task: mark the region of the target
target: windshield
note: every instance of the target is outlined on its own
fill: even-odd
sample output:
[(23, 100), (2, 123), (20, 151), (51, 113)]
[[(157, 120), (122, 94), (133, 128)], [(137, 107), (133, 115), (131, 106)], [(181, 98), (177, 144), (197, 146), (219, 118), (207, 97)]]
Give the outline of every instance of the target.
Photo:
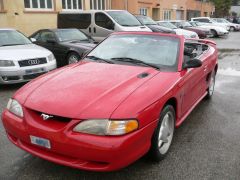
[(186, 22), (182, 22), (183, 27), (192, 27), (192, 25), (188, 22), (184, 21)]
[(147, 25), (156, 25), (158, 24), (149, 17), (145, 16), (137, 16), (137, 18), (142, 24)]
[(137, 20), (137, 18), (128, 12), (126, 11), (111, 11), (107, 12), (117, 23), (123, 26), (139, 26), (143, 25)]
[(80, 31), (76, 29), (60, 29), (56, 31), (56, 35), (58, 39), (60, 42), (65, 41), (69, 41), (76, 40), (83, 41), (88, 40), (88, 38), (85, 34)]
[(19, 32), (14, 30), (0, 30), (0, 46), (4, 46), (19, 45), (31, 44), (31, 41), (29, 39)]
[(87, 56), (97, 57), (99, 59), (111, 60), (115, 63), (119, 63), (122, 61), (114, 61), (114, 59), (118, 59), (123, 58), (139, 60), (150, 64), (157, 65), (162, 71), (162, 68), (171, 71), (176, 71), (177, 67), (177, 61), (179, 46), (179, 39), (175, 37), (156, 36), (152, 35), (144, 35), (113, 35), (104, 41), (91, 52)]
[(169, 22), (158, 22), (158, 25), (166, 27), (172, 29), (177, 29), (177, 27), (173, 24)]
[(190, 24), (194, 27), (198, 26), (196, 22), (190, 22)]

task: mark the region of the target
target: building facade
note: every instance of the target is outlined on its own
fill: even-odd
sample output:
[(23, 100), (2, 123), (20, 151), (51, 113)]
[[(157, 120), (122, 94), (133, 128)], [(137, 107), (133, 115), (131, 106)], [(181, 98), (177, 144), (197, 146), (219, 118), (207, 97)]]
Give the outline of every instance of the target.
[(47, 28), (56, 28), (57, 24), (57, 16), (58, 12), (65, 11), (90, 10), (88, 9), (111, 9), (111, 0), (0, 0), (0, 28), (11, 27), (19, 30), (27, 35), (30, 35), (34, 32), (40, 29)]
[(115, 9), (125, 9), (134, 14), (138, 14), (147, 15), (151, 17), (155, 20), (188, 20), (192, 18), (192, 17), (203, 16), (211, 16), (214, 12), (215, 10), (214, 5), (207, 0), (112, 0), (112, 8)]
[(168, 20), (183, 19), (188, 20), (192, 17), (201, 16), (210, 16), (214, 11), (214, 7), (211, 3), (206, 0), (0, 0), (0, 28), (7, 27), (11, 27), (19, 30), (27, 35), (29, 35), (36, 31), (40, 29), (47, 28), (56, 28), (57, 24), (57, 14), (62, 11), (74, 11), (96, 9), (120, 9), (127, 10), (133, 14), (138, 14), (147, 15), (151, 17), (155, 20)]

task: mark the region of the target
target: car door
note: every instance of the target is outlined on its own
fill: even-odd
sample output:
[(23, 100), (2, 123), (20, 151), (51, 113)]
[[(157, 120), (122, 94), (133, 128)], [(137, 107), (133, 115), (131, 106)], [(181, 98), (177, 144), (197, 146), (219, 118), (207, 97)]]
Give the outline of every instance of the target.
[(94, 25), (92, 35), (93, 39), (98, 42), (102, 40), (110, 34), (114, 32), (114, 24), (112, 20), (105, 14), (101, 12), (96, 12), (94, 16)]
[[(181, 91), (182, 99), (182, 103), (181, 101), (182, 106), (181, 111), (183, 115), (188, 112), (189, 109), (198, 101), (201, 96), (202, 98), (204, 88), (202, 87), (205, 86), (206, 81), (204, 82), (204, 74), (205, 76), (204, 69), (204, 63), (202, 66), (197, 68), (183, 69), (181, 75), (182, 75), (182, 79), (181, 80), (180, 85), (182, 88), (182, 93)], [(186, 59), (186, 56), (184, 61), (191, 59)], [(205, 63), (205, 62), (206, 61), (202, 62)]]

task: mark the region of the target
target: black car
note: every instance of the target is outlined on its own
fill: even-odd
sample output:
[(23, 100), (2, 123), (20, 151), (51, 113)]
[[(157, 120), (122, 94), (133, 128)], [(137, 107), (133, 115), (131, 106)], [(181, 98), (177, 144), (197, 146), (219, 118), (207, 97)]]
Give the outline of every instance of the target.
[(152, 19), (150, 17), (141, 15), (135, 15), (138, 20), (144, 25), (151, 29), (153, 32), (157, 32), (166, 33), (176, 34), (177, 33), (173, 30), (169, 28), (160, 26)]
[(43, 29), (36, 32), (32, 35), (30, 37), (31, 40), (36, 44), (46, 48), (50, 50), (55, 55), (57, 62), (57, 66), (60, 67), (69, 64), (74, 63), (79, 61), (85, 52), (89, 51), (95, 47), (95, 44), (93, 40), (78, 29)]

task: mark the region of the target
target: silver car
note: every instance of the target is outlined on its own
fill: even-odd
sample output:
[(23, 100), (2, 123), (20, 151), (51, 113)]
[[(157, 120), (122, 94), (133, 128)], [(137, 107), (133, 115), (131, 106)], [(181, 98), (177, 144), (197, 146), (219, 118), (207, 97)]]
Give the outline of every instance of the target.
[(56, 68), (56, 60), (53, 54), (48, 50), (32, 43), (29, 39), (19, 32), (13, 29), (0, 29), (0, 84), (11, 84), (15, 83), (26, 82), (39, 76)]

